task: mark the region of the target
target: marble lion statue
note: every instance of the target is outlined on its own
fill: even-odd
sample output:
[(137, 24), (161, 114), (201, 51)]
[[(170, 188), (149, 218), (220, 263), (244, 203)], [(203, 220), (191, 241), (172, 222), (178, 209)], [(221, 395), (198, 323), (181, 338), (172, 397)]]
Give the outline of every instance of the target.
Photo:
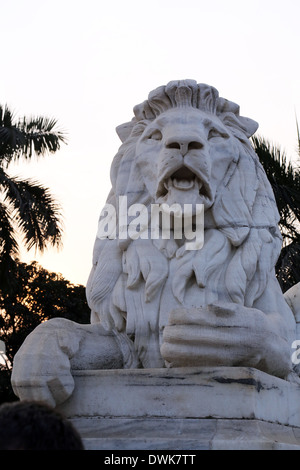
[[(59, 318), (41, 324), (27, 338), (15, 357), (12, 378), (13, 390), (22, 399), (38, 399), (54, 405), (61, 403), (71, 395), (74, 387), (72, 371), (78, 369), (153, 368), (199, 366), (238, 366), (253, 367), (286, 380), (296, 375), (291, 359), (291, 346), (296, 337), (295, 317), (277, 282), (274, 267), (281, 249), (282, 238), (278, 228), (279, 216), (271, 187), (249, 139), (258, 128), (256, 121), (240, 116), (239, 105), (220, 97), (216, 88), (191, 80), (171, 82), (150, 92), (147, 100), (135, 107), (133, 120), (118, 127), (117, 131), (122, 143), (111, 165), (111, 190), (100, 219), (112, 228), (97, 234), (94, 248), (93, 265), (87, 285), (87, 297), (91, 312), (91, 324), (83, 325)], [(201, 209), (203, 217), (203, 243), (191, 250), (185, 231), (176, 223), (184, 218), (186, 209), (188, 219), (195, 229)], [(164, 238), (161, 213), (155, 238), (150, 223), (153, 206), (170, 218), (169, 236)], [(111, 225), (107, 218), (108, 210), (117, 223)], [(134, 236), (129, 236), (135, 219)], [(128, 213), (124, 219), (124, 203)]]

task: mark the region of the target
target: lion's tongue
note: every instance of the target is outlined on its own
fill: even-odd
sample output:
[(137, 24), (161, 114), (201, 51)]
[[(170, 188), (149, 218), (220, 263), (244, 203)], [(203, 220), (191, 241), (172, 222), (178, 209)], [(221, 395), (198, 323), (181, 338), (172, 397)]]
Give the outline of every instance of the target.
[(184, 190), (188, 190), (193, 188), (195, 183), (195, 180), (179, 179), (174, 178), (172, 181), (173, 185), (176, 189)]
[(174, 179), (169, 178), (165, 185), (168, 192), (166, 196), (157, 202), (166, 202), (170, 205), (175, 203), (184, 204), (196, 204), (199, 200), (199, 192), (201, 183), (196, 179), (191, 180), (185, 179), (180, 179), (172, 178)]

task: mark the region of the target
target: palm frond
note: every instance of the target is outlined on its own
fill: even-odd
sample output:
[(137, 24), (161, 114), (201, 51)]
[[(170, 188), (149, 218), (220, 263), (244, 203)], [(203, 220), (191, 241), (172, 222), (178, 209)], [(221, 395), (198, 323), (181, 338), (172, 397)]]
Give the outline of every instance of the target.
[(297, 114), (296, 116), (296, 124), (297, 132), (298, 148), (298, 155), (300, 159), (300, 132), (298, 123)]
[(34, 154), (38, 156), (44, 155), (47, 153), (53, 153), (59, 150), (62, 143), (67, 144), (66, 134), (57, 127), (57, 120), (45, 117), (33, 117), (29, 119), (25, 117), (15, 120), (14, 116), (7, 106), (0, 106), (0, 164), (4, 162), (10, 163), (10, 161), (19, 159), (20, 157), (31, 158)]
[[(280, 216), (280, 229), (283, 236), (283, 246), (278, 260), (276, 266), (276, 274), (281, 287), (284, 292), (291, 287), (300, 281), (300, 273), (299, 268), (300, 264), (300, 173), (299, 168), (294, 167), (287, 159), (286, 155), (279, 148), (272, 145), (263, 138), (254, 136), (252, 139), (253, 146), (263, 166), (273, 190)], [(299, 148), (299, 157), (300, 155), (300, 134), (297, 120), (296, 119)]]
[(23, 197), (21, 198), (27, 202), (21, 206), (19, 211), (18, 224), (24, 234), (26, 246), (28, 250), (35, 246), (42, 252), (49, 244), (53, 246), (60, 247), (62, 235), (61, 220), (61, 210), (59, 206), (53, 199), (48, 188), (46, 188), (39, 184), (30, 180), (24, 180), (16, 182)]
[(15, 258), (18, 254), (18, 245), (14, 235), (13, 223), (10, 215), (6, 205), (0, 201), (0, 263), (9, 258)]
[(26, 117), (16, 120), (14, 115), (8, 107), (0, 105), (0, 291), (11, 292), (18, 281), (16, 277), (16, 268), (18, 261), (18, 244), (16, 238), (17, 231), (23, 235), (25, 247), (29, 250), (34, 247), (42, 251), (49, 245), (60, 247), (62, 237), (61, 214), (61, 209), (51, 195), (49, 189), (44, 187), (40, 184), (31, 180), (22, 180), (8, 175), (5, 170), (9, 163), (22, 157), (30, 158), (34, 155), (38, 156), (56, 152), (62, 143), (66, 143), (66, 134), (58, 129), (56, 120), (43, 117), (39, 117), (27, 119)]
[(16, 127), (13, 121), (14, 119), (13, 113), (5, 106), (4, 107), (0, 105), (0, 164), (9, 163), (17, 151), (25, 145), (25, 140), (24, 136), (20, 130)]
[(56, 128), (58, 122), (54, 119), (50, 119), (45, 117), (37, 117), (29, 120), (25, 118), (19, 121), (17, 127), (24, 136), (25, 140), (22, 150), (22, 155), (26, 158), (31, 158), (33, 154), (40, 155), (46, 154), (47, 152), (54, 153), (60, 149), (60, 144), (67, 142), (65, 134), (60, 130)]
[(9, 213), (7, 206), (0, 201), (0, 288), (2, 292), (8, 292), (12, 291), (15, 287), (16, 282), (14, 274), (15, 274), (15, 268), (18, 261), (18, 244), (14, 236), (13, 222)]
[(291, 242), (299, 232), (300, 216), (300, 173), (287, 159), (286, 154), (277, 147), (272, 145), (263, 138), (254, 136), (252, 139), (253, 146), (263, 166), (273, 190), (280, 216), (280, 225), (285, 244)]
[(297, 238), (291, 243), (282, 248), (279, 258), (276, 265), (276, 270), (277, 278), (284, 292), (295, 285), (300, 282), (300, 272), (299, 268), (300, 264), (300, 236), (299, 233)]
[(2, 106), (0, 103), (0, 126), (3, 127), (11, 127), (13, 119), (13, 114), (11, 110), (9, 110), (7, 106)]
[(15, 223), (23, 234), (26, 248), (29, 250), (34, 247), (38, 248), (42, 252), (49, 244), (53, 246), (60, 246), (62, 237), (61, 216), (61, 209), (51, 195), (49, 189), (44, 187), (38, 183), (30, 180), (21, 180), (12, 177), (8, 177), (4, 171), (0, 169), (0, 183), (4, 196), (4, 201), (10, 205), (13, 218)]

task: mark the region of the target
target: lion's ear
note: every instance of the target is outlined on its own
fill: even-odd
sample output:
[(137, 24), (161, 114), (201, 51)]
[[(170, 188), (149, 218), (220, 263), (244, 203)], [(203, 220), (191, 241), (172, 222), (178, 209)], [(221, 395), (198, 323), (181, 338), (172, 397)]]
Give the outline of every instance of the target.
[(256, 132), (259, 126), (257, 122), (249, 118), (243, 117), (239, 115), (229, 112), (222, 115), (222, 119), (223, 123), (231, 129), (237, 138), (243, 141), (245, 136), (249, 138)]
[(241, 132), (249, 139), (257, 130), (259, 126), (257, 122), (249, 118), (240, 115), (240, 109), (239, 105), (226, 99), (219, 96), (217, 106), (217, 114), (224, 123), (226, 125), (232, 128), (239, 133)]
[(255, 121), (249, 118), (245, 117), (239, 116), (238, 120), (240, 121), (246, 135), (249, 138), (256, 132), (259, 126), (259, 124)]
[(130, 135), (132, 130), (134, 126), (134, 122), (130, 121), (130, 122), (125, 123), (118, 126), (117, 125), (116, 132), (122, 143), (124, 143)]

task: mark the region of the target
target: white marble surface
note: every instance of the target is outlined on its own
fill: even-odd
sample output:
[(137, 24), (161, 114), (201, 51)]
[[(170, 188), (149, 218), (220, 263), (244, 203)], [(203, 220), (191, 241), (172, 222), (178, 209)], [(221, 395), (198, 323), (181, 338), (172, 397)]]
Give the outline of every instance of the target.
[(279, 423), (285, 425), (300, 426), (300, 414), (299, 410), (300, 396), (300, 388), (297, 384), (275, 377), (253, 368), (233, 367), (223, 367), (213, 368), (207, 367), (195, 368), (190, 368), (83, 371), (74, 371), (75, 389), (73, 395), (63, 404), (59, 407), (65, 415), (71, 418), (80, 417), (149, 418), (153, 417), (176, 418), (202, 418), (255, 419)]
[(86, 450), (107, 450), (106, 456), (111, 456), (114, 450), (146, 450), (151, 451), (151, 455), (159, 455), (159, 450), (170, 451), (171, 456), (179, 450), (184, 451), (184, 454), (191, 454), (195, 451), (208, 450), (300, 450), (300, 433), (299, 428), (285, 426), (258, 420), (214, 419), (166, 419), (127, 419), (118, 420), (104, 419), (89, 419), (85, 420), (76, 418), (71, 420), (82, 436), (83, 442)]
[[(119, 227), (103, 236), (102, 232), (96, 237), (91, 274), (87, 286), (87, 296), (91, 311), (91, 325), (82, 325), (58, 318), (42, 324), (29, 336), (15, 357), (12, 378), (13, 389), (20, 398), (46, 401), (53, 406), (64, 402), (74, 391), (74, 370), (120, 369), (187, 368), (191, 366), (227, 367), (234, 366), (253, 367), (288, 380), (294, 378), (291, 346), (296, 337), (296, 320), (278, 285), (274, 267), (281, 248), (281, 238), (278, 226), (279, 216), (270, 184), (248, 139), (257, 130), (257, 122), (240, 115), (239, 106), (221, 97), (215, 88), (192, 80), (171, 82), (150, 92), (147, 100), (135, 107), (132, 120), (117, 128), (122, 144), (112, 163), (111, 172), (112, 187), (107, 199), (107, 207), (113, 208), (110, 215), (116, 214)], [(190, 249), (190, 242), (185, 231), (170, 230), (168, 239), (163, 237), (163, 226), (156, 239), (143, 214), (155, 204), (177, 205), (178, 212), (169, 221), (176, 228), (176, 221), (189, 204), (189, 217), (197, 224), (197, 215), (204, 214), (204, 243), (201, 249)], [(129, 233), (137, 216), (132, 207), (140, 209), (140, 236), (131, 237)], [(125, 201), (128, 212), (125, 217), (121, 202)]]
[(300, 322), (300, 281), (299, 283), (295, 285), (286, 292), (285, 292), (284, 296), (287, 302), (294, 314), (297, 323), (299, 324)]
[(80, 433), (87, 449), (259, 449), (300, 449), (300, 415), (299, 410), (300, 388), (296, 385), (251, 368), (204, 368), (103, 371), (77, 371), (74, 376), (76, 385), (74, 395), (58, 409), (69, 417)]
[[(153, 204), (179, 205), (184, 211), (184, 204), (204, 204), (204, 246), (197, 250), (188, 250), (186, 238), (176, 239), (175, 233), (166, 240), (141, 237), (133, 240), (128, 236), (121, 239), (97, 238), (95, 242), (93, 266), (87, 287), (87, 296), (92, 312), (92, 320), (134, 338), (134, 346), (139, 360), (144, 368), (199, 365), (233, 365), (254, 366), (281, 377), (287, 377), (293, 368), (290, 358), (291, 345), (295, 337), (295, 319), (276, 280), (274, 267), (281, 248), (281, 238), (278, 226), (279, 217), (273, 192), (263, 169), (248, 139), (257, 130), (257, 123), (240, 115), (239, 106), (221, 97), (215, 88), (192, 80), (171, 82), (150, 92), (147, 100), (135, 107), (133, 119), (117, 129), (123, 143), (112, 164), (111, 173), (112, 189), (107, 200), (120, 215), (119, 199), (126, 195), (128, 208), (137, 203), (147, 207)], [(122, 236), (131, 223), (130, 216), (124, 223)]]

